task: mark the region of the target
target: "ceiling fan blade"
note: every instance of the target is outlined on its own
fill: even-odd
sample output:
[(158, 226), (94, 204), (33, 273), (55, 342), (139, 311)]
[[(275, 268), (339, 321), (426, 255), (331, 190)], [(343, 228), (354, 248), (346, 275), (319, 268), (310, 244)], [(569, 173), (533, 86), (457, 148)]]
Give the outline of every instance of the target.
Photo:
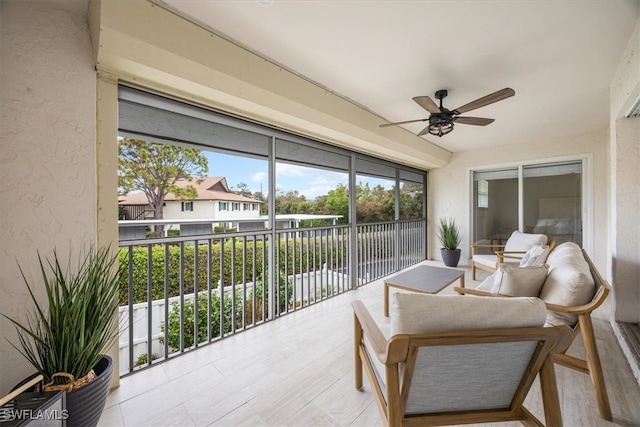
[(425, 135), (429, 133), (429, 126), (427, 126), (418, 133), (417, 136), (420, 136)]
[(505, 99), (515, 95), (515, 91), (510, 88), (505, 88), (464, 105), (452, 111), (459, 114), (473, 110)]
[(453, 118), (453, 122), (457, 123), (470, 125), (485, 126), (495, 121), (495, 119), (484, 118), (474, 117), (464, 117), (458, 116)]
[(428, 96), (418, 96), (413, 98), (414, 101), (423, 108), (429, 112), (433, 114), (441, 113), (440, 109), (434, 101)]
[(425, 119), (420, 119), (404, 121), (391, 123), (387, 123), (379, 125), (379, 127), (387, 127), (397, 125), (405, 124), (409, 123), (420, 122), (428, 120), (428, 118), (423, 118)]

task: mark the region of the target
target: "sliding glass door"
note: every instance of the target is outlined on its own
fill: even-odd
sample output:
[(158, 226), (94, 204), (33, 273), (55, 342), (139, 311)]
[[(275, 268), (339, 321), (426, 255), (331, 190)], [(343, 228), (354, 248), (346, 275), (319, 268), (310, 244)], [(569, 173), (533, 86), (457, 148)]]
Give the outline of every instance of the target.
[(571, 241), (583, 246), (584, 166), (586, 160), (577, 159), (569, 161), (531, 164), (484, 170), (476, 170), (472, 172), (472, 213), (473, 235), (475, 244), (503, 244), (514, 230), (530, 233), (541, 233), (546, 235), (557, 244)]
[(570, 240), (582, 246), (582, 161), (536, 165), (523, 166), (523, 209), (524, 231), (545, 234), (557, 244)]
[(518, 229), (518, 168), (501, 169), (473, 172), (473, 186), (474, 190), (473, 211), (473, 231), (475, 244), (503, 244), (514, 229)]

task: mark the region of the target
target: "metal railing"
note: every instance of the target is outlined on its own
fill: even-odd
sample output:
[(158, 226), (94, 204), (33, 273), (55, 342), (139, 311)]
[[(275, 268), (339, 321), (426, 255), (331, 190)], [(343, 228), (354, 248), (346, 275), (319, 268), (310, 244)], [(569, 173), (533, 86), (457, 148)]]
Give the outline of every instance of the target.
[[(424, 220), (359, 225), (355, 227), (348, 225), (249, 232), (120, 241), (120, 262), (126, 264), (128, 274), (121, 280), (120, 319), (123, 326), (120, 338), (120, 359), (121, 375), (125, 375), (281, 316), (340, 294), (424, 260)], [(356, 229), (356, 254), (351, 253), (351, 235)]]

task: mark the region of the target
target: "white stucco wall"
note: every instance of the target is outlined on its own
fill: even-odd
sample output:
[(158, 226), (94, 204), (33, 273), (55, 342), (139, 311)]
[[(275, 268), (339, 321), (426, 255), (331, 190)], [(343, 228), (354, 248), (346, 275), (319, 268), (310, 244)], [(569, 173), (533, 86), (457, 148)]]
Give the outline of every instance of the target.
[[(440, 217), (454, 217), (461, 227), (463, 238), (461, 264), (470, 265), (470, 228), (471, 216), (469, 178), (469, 169), (528, 161), (552, 161), (553, 158), (589, 154), (593, 161), (593, 175), (594, 225), (595, 231), (592, 258), (600, 270), (606, 267), (607, 215), (607, 134), (606, 129), (584, 135), (555, 140), (533, 142), (527, 145), (509, 145), (489, 150), (481, 149), (454, 153), (451, 163), (444, 167), (430, 172), (429, 179), (429, 195), (431, 199), (429, 216), (432, 229), (436, 227)], [(440, 259), (439, 247), (435, 234), (432, 235), (430, 256), (434, 259)], [(470, 147), (474, 141), (469, 141)]]
[(236, 202), (240, 204), (240, 210), (231, 211), (231, 204), (235, 202), (228, 201), (229, 210), (223, 211), (219, 211), (219, 201), (212, 201), (198, 200), (193, 202), (193, 211), (181, 211), (181, 201), (167, 201), (163, 211), (163, 215), (164, 219), (227, 219), (250, 218), (258, 218), (260, 214), (259, 210), (244, 210), (244, 202)]
[(611, 162), (610, 174), (611, 190), (610, 210), (612, 219), (610, 226), (610, 279), (613, 289), (614, 320), (628, 322), (640, 322), (640, 223), (637, 216), (640, 211), (640, 137), (640, 118), (623, 118), (640, 97), (640, 18), (638, 20), (635, 30), (625, 50), (611, 84), (610, 137), (609, 147)]
[[(2, 115), (2, 132), (0, 136), (0, 217), (2, 221), (0, 238), (0, 313), (22, 317), (25, 309), (31, 305), (17, 265), (18, 260), (28, 280), (38, 283), (37, 251), (48, 256), (55, 246), (64, 260), (70, 248), (77, 250), (96, 241), (96, 166), (95, 153), (96, 77), (86, 15), (89, 2), (62, 0), (15, 1), (1, 1), (0, 45), (1, 49), (0, 98)], [(0, 317), (0, 395), (6, 394), (15, 383), (34, 371), (13, 348), (6, 343), (5, 336), (17, 343), (14, 330), (8, 321)], [(44, 290), (36, 284), (35, 292), (41, 299)]]

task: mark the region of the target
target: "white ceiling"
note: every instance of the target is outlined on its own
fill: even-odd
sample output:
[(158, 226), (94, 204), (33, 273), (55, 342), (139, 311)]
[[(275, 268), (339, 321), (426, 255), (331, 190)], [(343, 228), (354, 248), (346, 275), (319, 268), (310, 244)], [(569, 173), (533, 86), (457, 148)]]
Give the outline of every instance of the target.
[[(540, 141), (580, 134), (607, 127), (609, 119), (609, 85), (640, 13), (640, 0), (500, 1), (469, 0), (431, 1), (400, 1), (254, 0), (234, 1), (162, 0), (175, 10), (301, 75), (361, 105), (392, 122), (429, 117), (428, 113), (411, 100), (418, 95), (434, 96), (435, 90), (446, 89), (450, 92), (443, 105), (451, 109), (503, 88), (510, 87), (516, 91), (516, 96), (463, 115), (496, 118), (495, 122), (485, 127), (458, 124), (452, 133), (441, 138), (428, 135), (426, 139), (453, 152), (499, 145)], [(425, 123), (403, 125), (413, 133), (420, 132)]]

